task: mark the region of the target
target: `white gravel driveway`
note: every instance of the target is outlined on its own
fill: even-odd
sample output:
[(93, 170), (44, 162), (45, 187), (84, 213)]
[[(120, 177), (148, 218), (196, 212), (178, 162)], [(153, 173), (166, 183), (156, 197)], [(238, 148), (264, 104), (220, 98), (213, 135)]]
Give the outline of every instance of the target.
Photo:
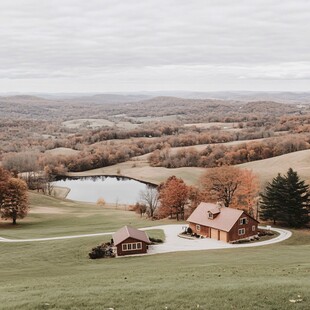
[[(264, 241), (252, 243), (238, 244), (231, 244), (209, 238), (192, 240), (181, 238), (177, 235), (182, 232), (185, 225), (169, 225), (155, 226), (146, 228), (142, 228), (142, 230), (162, 229), (164, 231), (166, 238), (163, 244), (154, 245), (150, 247), (149, 254), (166, 253), (170, 252), (187, 251), (200, 250), (223, 249), (231, 248), (252, 247), (266, 245), (280, 242), (289, 238), (292, 234), (290, 231), (276, 228), (272, 228), (272, 230), (277, 232), (280, 234), (275, 238)], [(55, 240), (59, 240), (81, 238), (99, 236), (110, 235), (114, 232), (104, 232), (106, 233), (85, 234), (81, 235), (67, 236), (43, 238), (23, 239), (14, 239), (0, 238), (0, 242), (10, 243), (31, 242), (45, 242)], [(266, 227), (259, 226), (259, 228), (264, 228)]]
[[(259, 242), (259, 241), (251, 243), (237, 244), (230, 244), (222, 241), (218, 241), (214, 239), (208, 238), (191, 240), (179, 237), (178, 234), (182, 232), (182, 228), (187, 225), (163, 225), (165, 226), (150, 227), (143, 230), (156, 229), (163, 229), (166, 237), (165, 243), (152, 246), (149, 251), (149, 254), (165, 253), (170, 252), (185, 251), (202, 250), (221, 249), (259, 246), (271, 244), (283, 241), (291, 237), (292, 233), (287, 230), (275, 228), (271, 229), (279, 233), (278, 237), (268, 240)], [(267, 227), (259, 226), (259, 228), (263, 229)]]

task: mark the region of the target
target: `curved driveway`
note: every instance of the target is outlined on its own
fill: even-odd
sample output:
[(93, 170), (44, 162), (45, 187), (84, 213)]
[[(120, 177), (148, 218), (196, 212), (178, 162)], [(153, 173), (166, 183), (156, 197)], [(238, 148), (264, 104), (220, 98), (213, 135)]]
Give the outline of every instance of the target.
[[(269, 240), (259, 242), (259, 241), (251, 243), (236, 244), (232, 244), (210, 238), (198, 239), (191, 240), (178, 237), (178, 235), (182, 230), (183, 225), (167, 225), (163, 226), (160, 226), (149, 228), (143, 230), (156, 229), (163, 229), (165, 233), (166, 237), (165, 243), (153, 246), (152, 245), (149, 251), (149, 254), (153, 254), (162, 253), (182, 251), (202, 250), (221, 249), (236, 248), (249, 247), (253, 247), (272, 244), (283, 241), (291, 237), (292, 233), (287, 230), (275, 228), (272, 228), (272, 230), (278, 232), (279, 236)], [(259, 228), (263, 229), (267, 227), (259, 226)]]
[[(141, 229), (144, 230), (161, 229), (164, 231), (166, 238), (164, 243), (153, 246), (150, 247), (149, 254), (164, 253), (182, 251), (202, 250), (219, 249), (238, 248), (247, 247), (253, 247), (272, 244), (283, 241), (291, 237), (292, 233), (287, 230), (275, 228), (271, 230), (278, 232), (279, 236), (269, 240), (259, 242), (239, 244), (231, 244), (213, 239), (208, 238), (192, 240), (178, 237), (178, 235), (186, 225), (182, 225), (166, 225), (143, 228)], [(25, 239), (12, 239), (0, 238), (0, 242), (10, 243), (31, 242), (48, 241), (70, 239), (99, 236), (110, 235), (114, 232), (106, 232), (104, 233), (86, 234), (80, 235), (43, 238)], [(258, 228), (266, 228), (261, 226)]]

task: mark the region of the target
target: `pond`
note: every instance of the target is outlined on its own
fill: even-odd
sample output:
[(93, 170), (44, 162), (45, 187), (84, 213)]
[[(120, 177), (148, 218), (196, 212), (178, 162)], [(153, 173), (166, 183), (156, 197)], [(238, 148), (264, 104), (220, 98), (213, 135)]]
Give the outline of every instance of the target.
[(99, 176), (95, 177), (72, 178), (66, 177), (53, 182), (54, 186), (66, 187), (70, 189), (70, 191), (66, 198), (68, 199), (85, 202), (97, 202), (98, 198), (103, 198), (107, 203), (126, 204), (134, 204), (139, 200), (140, 192), (145, 190), (149, 185), (132, 179), (121, 177), (110, 177)]

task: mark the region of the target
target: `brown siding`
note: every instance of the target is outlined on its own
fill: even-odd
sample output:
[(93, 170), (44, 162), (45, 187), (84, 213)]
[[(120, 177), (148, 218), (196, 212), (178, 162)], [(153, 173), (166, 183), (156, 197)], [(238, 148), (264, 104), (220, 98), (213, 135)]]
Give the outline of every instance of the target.
[(196, 226), (196, 224), (195, 223), (189, 223), (189, 227), (192, 229), (193, 233), (196, 233), (197, 234), (205, 237), (209, 237), (209, 231), (210, 231), (209, 227), (200, 225), (200, 231), (197, 231)]
[[(257, 235), (257, 229), (258, 231), (257, 225), (258, 227), (258, 222), (253, 219), (249, 216), (247, 214), (243, 213), (238, 220), (231, 229), (228, 234), (228, 238), (227, 242), (233, 241), (246, 238)], [(240, 219), (242, 218), (247, 218), (248, 223), (246, 224), (240, 225)], [(245, 228), (245, 233), (244, 235), (240, 235), (238, 234), (238, 230), (242, 228)], [(255, 226), (255, 231), (252, 231), (252, 226)]]
[[(120, 256), (138, 254), (143, 254), (147, 253), (147, 249), (148, 245), (146, 243), (136, 239), (132, 238), (128, 238), (121, 243), (116, 246), (117, 250), (117, 255)], [(142, 244), (142, 248), (140, 249), (127, 251), (123, 251), (122, 249), (122, 245), (128, 243), (135, 243), (137, 242), (141, 242)]]

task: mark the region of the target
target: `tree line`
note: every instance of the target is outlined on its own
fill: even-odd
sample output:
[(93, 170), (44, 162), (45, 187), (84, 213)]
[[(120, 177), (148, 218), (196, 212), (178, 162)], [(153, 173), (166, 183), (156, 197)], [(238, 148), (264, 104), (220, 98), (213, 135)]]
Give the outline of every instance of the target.
[(263, 193), (259, 193), (259, 184), (257, 176), (250, 171), (229, 166), (224, 166), (217, 168), (212, 168), (201, 177), (200, 183), (199, 187), (190, 186), (186, 185), (182, 179), (174, 176), (169, 177), (166, 181), (161, 183), (157, 188), (151, 187), (141, 193), (140, 201), (134, 206), (134, 210), (142, 216), (145, 214), (152, 219), (168, 218), (174, 218), (178, 220), (183, 220), (187, 218), (198, 205), (202, 201), (207, 202), (220, 203), (225, 207), (229, 207), (243, 210), (256, 219), (267, 221), (272, 220), (274, 224), (278, 224), (290, 227), (305, 227), (309, 224), (310, 202), (310, 196), (309, 185), (299, 178), (298, 174), (290, 168), (285, 176), (281, 176), (280, 174), (268, 183)]
[(256, 141), (239, 144), (234, 146), (216, 145), (210, 145), (200, 152), (194, 148), (186, 149), (181, 149), (176, 152), (172, 152), (170, 148), (154, 151), (148, 158), (150, 165), (154, 167), (158, 167), (160, 166), (168, 168), (191, 167), (216, 167), (224, 165), (235, 165), (253, 161), (265, 159), (285, 154), (302, 150), (309, 149), (309, 140), (308, 136), (287, 136), (268, 139), (261, 141)]
[(223, 167), (211, 169), (202, 176), (199, 187), (186, 185), (182, 179), (172, 176), (158, 186), (157, 189), (149, 188), (141, 194), (140, 200), (135, 207), (136, 211), (141, 215), (146, 214), (152, 218), (164, 218), (168, 217), (180, 220), (186, 219), (201, 201), (215, 202), (222, 201), (225, 207), (241, 208), (253, 216), (257, 217), (257, 199), (259, 188), (258, 178), (249, 170), (242, 170), (235, 167), (223, 166)]

